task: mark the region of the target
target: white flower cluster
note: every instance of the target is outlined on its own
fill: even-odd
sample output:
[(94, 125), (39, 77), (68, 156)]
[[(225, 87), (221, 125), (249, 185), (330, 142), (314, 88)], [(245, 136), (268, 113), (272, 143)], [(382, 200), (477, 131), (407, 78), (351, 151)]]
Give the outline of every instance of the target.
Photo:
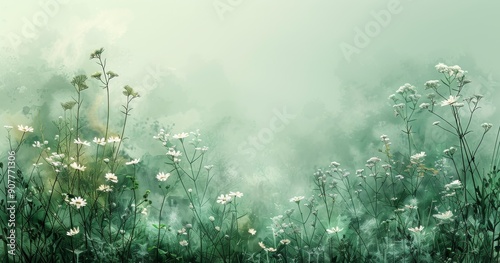
[(460, 66), (456, 65), (452, 66), (449, 66), (443, 63), (438, 63), (435, 67), (438, 72), (445, 74), (452, 77), (461, 78), (465, 76), (467, 72), (467, 71), (462, 70)]
[(406, 93), (415, 94), (416, 92), (416, 87), (408, 83), (403, 84), (405, 85), (399, 87), (399, 89), (395, 92), (401, 94)]
[(425, 89), (432, 89), (436, 90), (440, 85), (440, 81), (438, 80), (431, 80), (427, 81), (424, 85), (425, 85)]
[(426, 156), (425, 152), (422, 152), (415, 154), (410, 157), (411, 164), (412, 163), (417, 164), (422, 162), (424, 157)]

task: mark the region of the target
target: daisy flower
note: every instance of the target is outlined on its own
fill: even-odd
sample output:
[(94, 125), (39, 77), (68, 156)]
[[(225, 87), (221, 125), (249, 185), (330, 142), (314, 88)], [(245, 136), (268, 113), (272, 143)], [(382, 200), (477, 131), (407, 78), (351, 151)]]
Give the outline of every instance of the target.
[(180, 139), (181, 140), (189, 136), (189, 134), (184, 132), (181, 132), (183, 133), (173, 135), (172, 138), (176, 139)]
[(327, 233), (330, 234), (335, 234), (343, 230), (343, 228), (335, 227), (334, 227), (330, 229), (326, 229)]
[(449, 209), (448, 211), (438, 214), (432, 215), (436, 218), (444, 221), (447, 220), (452, 220), (453, 214)]
[(110, 136), (107, 141), (109, 143), (119, 142), (122, 140), (117, 136)]
[(70, 167), (71, 167), (76, 170), (85, 171), (86, 167), (82, 165), (80, 165), (75, 162), (74, 161), (71, 165), (70, 163)]
[(450, 95), (448, 99), (441, 102), (441, 106), (444, 106), (453, 105), (457, 103), (458, 99), (461, 96), (455, 96), (457, 97)]
[(241, 198), (243, 195), (244, 194), (238, 191), (236, 192), (231, 192), (230, 191), (229, 196), (234, 197), (236, 197)]
[(102, 184), (102, 186), (101, 184), (97, 190), (99, 191), (106, 192), (112, 192), (112, 188), (108, 185), (106, 185)]
[(117, 183), (118, 181), (118, 180), (117, 176), (113, 173), (106, 173), (105, 178), (108, 181), (112, 181), (110, 182)]
[(156, 177), (158, 181), (165, 181), (169, 178), (171, 174), (169, 173), (165, 173), (161, 172), (159, 173), (158, 173)]
[(408, 228), (409, 231), (416, 233), (419, 233), (425, 228), (422, 226), (418, 226), (420, 227)]
[(280, 241), (281, 244), (286, 245), (290, 244), (292, 242), (288, 239), (284, 239)]
[(70, 205), (72, 205), (76, 206), (77, 209), (79, 209), (84, 206), (86, 206), (86, 200), (81, 197), (74, 197), (76, 198), (72, 198), (70, 202)]
[(24, 133), (28, 132), (33, 133), (34, 130), (33, 127), (26, 126), (20, 125), (18, 125), (18, 130), (24, 132)]
[(90, 143), (86, 141), (81, 141), (79, 137), (78, 139), (74, 139), (74, 143), (77, 144), (81, 145), (90, 146)]
[(222, 194), (217, 198), (217, 201), (216, 202), (224, 205), (230, 202), (231, 200), (231, 196)]
[(302, 196), (296, 196), (294, 197), (293, 197), (288, 201), (298, 203), (306, 197)]
[(93, 142), (99, 145), (104, 146), (106, 143), (106, 139), (104, 138), (100, 138), (94, 137)]

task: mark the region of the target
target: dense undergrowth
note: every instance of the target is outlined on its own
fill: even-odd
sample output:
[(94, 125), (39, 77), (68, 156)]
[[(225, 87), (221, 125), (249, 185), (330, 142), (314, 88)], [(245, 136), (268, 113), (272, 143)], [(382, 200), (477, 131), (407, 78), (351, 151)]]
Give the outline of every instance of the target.
[[(220, 189), (216, 184), (219, 174), (209, 162), (209, 148), (204, 145), (200, 131), (175, 133), (172, 126), (163, 127), (153, 139), (165, 148), (164, 165), (159, 171), (143, 165), (143, 160), (130, 157), (122, 150), (127, 141), (127, 126), (133, 103), (140, 99), (140, 94), (128, 85), (123, 88), (123, 105), (120, 113), (110, 109), (110, 85), (118, 75), (107, 68), (102, 48), (90, 54), (99, 68), (96, 74), (75, 76), (70, 82), (75, 91), (73, 100), (61, 103), (61, 117), (41, 127), (33, 128), (20, 123), (5, 126), (8, 132), (8, 155), (0, 165), (2, 174), (1, 205), (7, 208), (1, 211), (2, 243), (2, 262), (479, 262), (495, 262), (499, 260), (499, 229), (500, 183), (498, 179), (498, 132), (489, 139), (495, 144), (482, 145), (493, 124), (477, 122), (475, 116), (484, 97), (478, 94), (469, 94), (467, 72), (457, 66), (435, 65), (441, 79), (425, 82), (423, 94), (410, 84), (405, 84), (389, 97), (396, 117), (400, 119), (405, 144), (393, 145), (388, 135), (381, 135), (379, 139), (380, 151), (370, 156), (360, 167), (346, 168), (334, 161), (312, 174), (309, 196), (290, 196), (287, 211), (277, 211), (274, 218), (259, 218), (246, 201), (259, 197), (232, 189)], [(85, 93), (99, 85), (107, 98), (106, 116), (102, 130), (90, 130), (83, 108)], [(415, 132), (415, 124), (447, 134), (446, 139), (431, 149), (423, 149), (422, 135)], [(147, 189), (140, 184), (149, 176), (158, 185)], [(122, 127), (111, 127), (110, 118), (122, 117)], [(425, 123), (432, 117), (435, 123)]]

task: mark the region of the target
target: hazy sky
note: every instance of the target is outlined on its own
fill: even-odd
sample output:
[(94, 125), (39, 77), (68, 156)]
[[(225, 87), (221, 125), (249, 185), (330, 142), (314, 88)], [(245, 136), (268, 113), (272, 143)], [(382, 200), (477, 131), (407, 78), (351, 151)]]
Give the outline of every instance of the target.
[[(239, 153), (238, 160), (249, 156), (249, 138), (265, 133), (275, 118), (284, 111), (295, 118), (282, 122), (283, 129), (273, 133), (264, 151), (254, 147), (252, 151), (272, 163), (285, 162), (304, 158), (305, 170), (324, 165), (333, 158), (345, 156), (346, 149), (337, 147), (336, 142), (360, 129), (375, 130), (364, 138), (350, 138), (354, 140), (376, 141), (378, 134), (384, 130), (384, 124), (373, 116), (390, 116), (387, 97), (406, 81), (421, 88), (426, 80), (438, 78), (432, 67), (439, 62), (458, 64), (476, 78), (473, 87), (485, 94), (497, 96), (499, 73), (499, 2), (491, 1), (350, 1), (231, 0), (203, 1), (184, 0), (180, 1), (44, 1), (0, 2), (0, 87), (10, 95), (0, 99), (2, 103), (1, 121), (11, 125), (23, 118), (30, 120), (24, 111), (47, 100), (69, 99), (62, 90), (47, 96), (41, 90), (48, 80), (46, 75), (41, 83), (33, 74), (47, 72), (69, 78), (78, 73), (92, 74), (97, 68), (88, 58), (93, 49), (105, 47), (109, 68), (121, 75), (115, 83), (115, 95), (127, 83), (143, 94), (134, 111), (136, 124), (148, 117), (165, 125), (176, 122), (176, 131), (206, 128), (211, 135), (219, 133), (230, 143), (219, 146)], [(491, 102), (484, 116), (491, 117), (497, 108)], [(139, 147), (135, 149), (139, 156), (148, 151)], [(116, 109), (123, 103), (117, 100), (112, 102)], [(141, 126), (132, 131), (141, 134)]]

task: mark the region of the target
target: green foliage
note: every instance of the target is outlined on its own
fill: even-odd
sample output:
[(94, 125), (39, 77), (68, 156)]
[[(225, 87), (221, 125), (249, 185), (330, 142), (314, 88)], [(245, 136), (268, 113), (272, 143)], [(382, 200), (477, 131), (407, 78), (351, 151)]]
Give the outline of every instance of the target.
[[(224, 170), (209, 164), (211, 160), (199, 132), (172, 134), (172, 126), (160, 130), (154, 137), (165, 150), (163, 172), (144, 165), (148, 160), (132, 159), (122, 151), (132, 101), (141, 95), (127, 84), (121, 92), (126, 98), (121, 109), (122, 127), (110, 127), (110, 119), (115, 113), (109, 107), (109, 92), (111, 81), (119, 75), (107, 69), (102, 47), (89, 56), (100, 68), (90, 78), (106, 91), (107, 109), (102, 131), (90, 130), (83, 113), (81, 91), (93, 88), (86, 75), (75, 76), (71, 82), (77, 94), (74, 100), (61, 103), (63, 116), (53, 123), (57, 134), (44, 134), (44, 130), (20, 125), (17, 130), (7, 130), (11, 154), (18, 157), (18, 162), (0, 163), (4, 196), (9, 196), (9, 185), (13, 184), (17, 201), (15, 209), (17, 234), (15, 256), (8, 255), (9, 211), (0, 211), (4, 261), (41, 262), (477, 262), (478, 257), (487, 262), (499, 262), (500, 220), (498, 213), (500, 206), (499, 130), (490, 155), (482, 147), (493, 124), (475, 122), (482, 95), (468, 94), (466, 72), (459, 67), (439, 64), (435, 67), (443, 79), (427, 81), (425, 87), (429, 94), (421, 95), (415, 86), (404, 84), (391, 97), (395, 116), (400, 119), (404, 143), (393, 145), (388, 135), (380, 135), (380, 148), (361, 168), (350, 170), (335, 162), (314, 172), (311, 178), (311, 190), (307, 196), (291, 196), (282, 213), (269, 219), (253, 210), (246, 202), (248, 197), (258, 199), (254, 194), (227, 190), (223, 184)], [(448, 136), (444, 141), (432, 142), (434, 149), (425, 149), (425, 135), (418, 132), (433, 129)], [(155, 187), (147, 191), (138, 176), (154, 174)], [(91, 144), (81, 138), (96, 136)], [(431, 118), (439, 121), (422, 128)], [(29, 158), (21, 158), (23, 152), (29, 152)], [(55, 138), (50, 142), (39, 138)]]

